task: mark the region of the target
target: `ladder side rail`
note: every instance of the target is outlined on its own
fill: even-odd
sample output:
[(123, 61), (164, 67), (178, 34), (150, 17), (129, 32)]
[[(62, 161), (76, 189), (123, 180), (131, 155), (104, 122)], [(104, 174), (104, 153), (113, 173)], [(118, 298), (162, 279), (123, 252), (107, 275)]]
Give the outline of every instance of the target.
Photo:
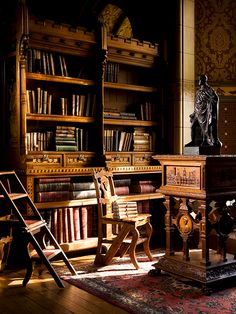
[(24, 219), (20, 212), (19, 211), (17, 207), (11, 198), (9, 194), (6, 189), (1, 180), (0, 179), (0, 183), (1, 191), (4, 197), (9, 204), (11, 209), (13, 209), (14, 213), (18, 219), (19, 221), (23, 222), (25, 226), (27, 226), (24, 221)]
[[(64, 286), (60, 278), (56, 272), (54, 268), (51, 264), (48, 258), (44, 254), (42, 249), (39, 244), (34, 237), (31, 237), (29, 241), (30, 241), (31, 245), (32, 244), (41, 260), (42, 260), (47, 268), (54, 279), (58, 286), (59, 287), (64, 288)], [(28, 282), (24, 282), (23, 285), (25, 286), (27, 283)]]
[(33, 212), (37, 214), (37, 215), (40, 220), (44, 220), (42, 216), (32, 200), (28, 194), (28, 193), (24, 186), (20, 180), (16, 173), (15, 172), (15, 176), (18, 183), (23, 192), (28, 196), (27, 201), (28, 202), (30, 207), (33, 211)]

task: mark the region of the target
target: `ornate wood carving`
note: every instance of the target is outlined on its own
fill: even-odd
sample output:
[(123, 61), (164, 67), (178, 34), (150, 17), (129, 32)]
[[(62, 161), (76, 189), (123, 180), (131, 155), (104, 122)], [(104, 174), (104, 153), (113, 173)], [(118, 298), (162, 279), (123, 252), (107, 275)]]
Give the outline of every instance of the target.
[[(167, 210), (165, 218), (166, 230), (166, 254), (155, 266), (158, 271), (162, 270), (198, 281), (204, 285), (204, 289), (210, 286), (213, 282), (218, 281), (231, 276), (236, 276), (236, 249), (233, 255), (227, 252), (226, 242), (235, 225), (235, 220), (231, 213), (232, 205), (228, 205), (229, 200), (233, 204), (236, 192), (236, 184), (234, 184), (233, 174), (236, 170), (236, 157), (231, 155), (227, 156), (203, 156), (159, 155), (153, 157), (161, 162), (162, 170), (162, 185), (158, 191), (164, 193), (166, 200), (164, 204)], [(176, 228), (182, 240), (182, 252), (176, 251), (174, 232)], [(217, 248), (215, 249), (210, 246), (210, 240), (213, 229), (218, 238)], [(190, 249), (190, 240), (192, 240), (195, 230), (198, 235), (198, 239), (195, 244), (194, 250)], [(195, 175), (191, 176), (194, 171)]]

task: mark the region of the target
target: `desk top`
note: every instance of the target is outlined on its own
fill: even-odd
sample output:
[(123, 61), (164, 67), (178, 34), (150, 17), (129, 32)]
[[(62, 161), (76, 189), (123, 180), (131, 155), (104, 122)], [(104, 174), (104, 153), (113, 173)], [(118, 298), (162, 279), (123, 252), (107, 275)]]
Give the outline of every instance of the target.
[(156, 155), (152, 157), (161, 163), (162, 171), (162, 184), (159, 190), (163, 194), (168, 195), (185, 196), (202, 199), (209, 198), (236, 197), (236, 155), (200, 155), (196, 156), (186, 155)]

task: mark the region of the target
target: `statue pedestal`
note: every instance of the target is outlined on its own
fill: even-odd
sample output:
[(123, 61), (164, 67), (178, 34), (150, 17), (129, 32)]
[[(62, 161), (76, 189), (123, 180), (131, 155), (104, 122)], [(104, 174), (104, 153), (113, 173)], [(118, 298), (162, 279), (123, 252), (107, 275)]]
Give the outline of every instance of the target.
[[(232, 231), (234, 226), (235, 221), (230, 214), (230, 207), (226, 205), (226, 201), (232, 201), (236, 195), (236, 156), (231, 155), (227, 156), (204, 156), (168, 155), (157, 155), (152, 157), (161, 163), (162, 169), (162, 184), (158, 192), (164, 193), (165, 199), (164, 204), (166, 208), (165, 222), (166, 226), (166, 251), (164, 256), (154, 265), (158, 274), (162, 270), (173, 274), (200, 282), (203, 286), (203, 290), (207, 291), (210, 285), (220, 280), (236, 276), (236, 249), (234, 254), (229, 254), (226, 250), (226, 243), (228, 236)], [(218, 242), (216, 250), (210, 247), (210, 241), (213, 229), (218, 237)], [(176, 230), (182, 245), (182, 250), (179, 252), (175, 250)], [(191, 240), (197, 236), (198, 240), (194, 249), (190, 249), (189, 244)]]

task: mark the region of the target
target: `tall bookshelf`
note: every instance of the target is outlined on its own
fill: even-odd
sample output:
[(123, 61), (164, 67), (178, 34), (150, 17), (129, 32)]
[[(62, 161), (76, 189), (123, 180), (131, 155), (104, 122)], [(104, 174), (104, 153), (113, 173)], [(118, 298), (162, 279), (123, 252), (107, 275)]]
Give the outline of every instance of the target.
[[(132, 182), (153, 181), (160, 180), (160, 166), (152, 160), (152, 155), (161, 152), (163, 135), (162, 107), (164, 103), (162, 87), (157, 85), (158, 69), (157, 65), (158, 53), (158, 45), (133, 39), (120, 38), (107, 35), (105, 26), (101, 24), (95, 32), (89, 32), (85, 29), (67, 24), (58, 24), (51, 20), (42, 20), (32, 16), (25, 5), (21, 4), (18, 8), (16, 23), (13, 29), (15, 47), (3, 56), (1, 65), (4, 69), (3, 86), (4, 119), (3, 120), (5, 135), (8, 139), (5, 144), (5, 158), (8, 168), (14, 168), (19, 173), (29, 194), (50, 224), (55, 213), (64, 221), (72, 208), (85, 209), (90, 212), (96, 211), (96, 200), (94, 196), (77, 197), (80, 193), (70, 188), (84, 182), (91, 182), (92, 170), (107, 166), (112, 170), (116, 179), (121, 180), (128, 176)], [(90, 232), (89, 236), (70, 241), (67, 236), (61, 243), (65, 251), (96, 247), (96, 232)], [(136, 200), (140, 203), (157, 200), (162, 197), (155, 190), (145, 193), (131, 190), (127, 194), (122, 193), (121, 197), (125, 200)]]

